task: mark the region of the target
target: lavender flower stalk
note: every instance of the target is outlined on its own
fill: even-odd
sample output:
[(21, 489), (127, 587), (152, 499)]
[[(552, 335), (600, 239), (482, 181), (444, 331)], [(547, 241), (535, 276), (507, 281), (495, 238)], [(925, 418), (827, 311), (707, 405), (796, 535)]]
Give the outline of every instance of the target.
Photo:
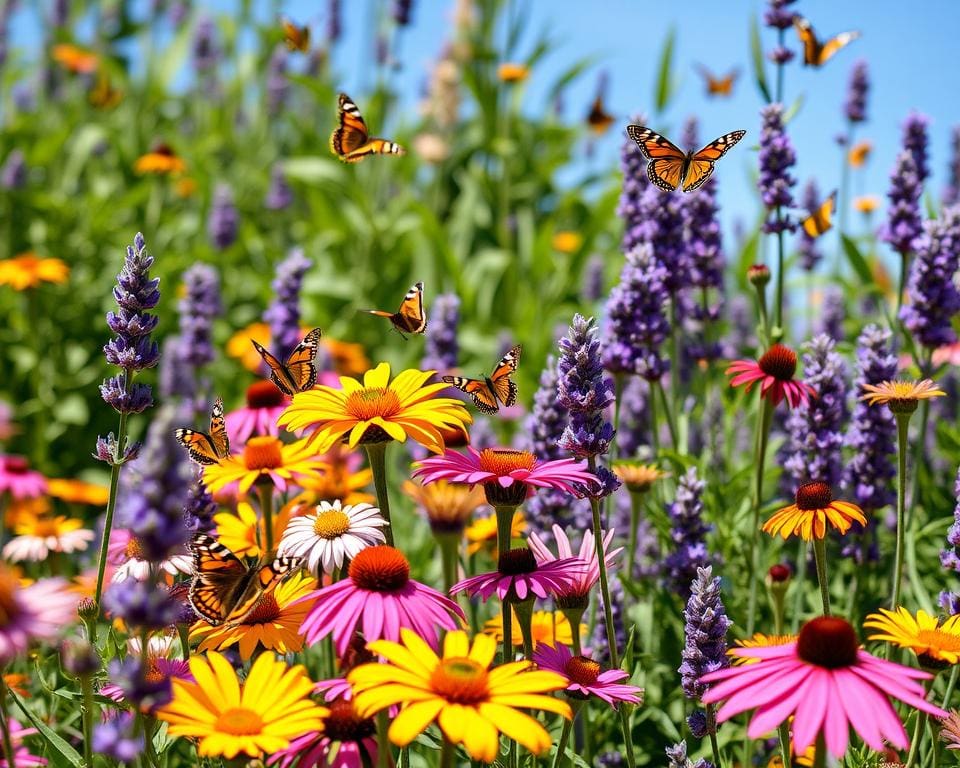
[(782, 102), (783, 95), (784, 66), (794, 58), (794, 52), (785, 45), (785, 32), (793, 25), (794, 12), (789, 8), (796, 0), (769, 0), (767, 9), (764, 13), (764, 22), (766, 26), (777, 30), (777, 45), (768, 52), (767, 57), (777, 66), (777, 83), (775, 97), (776, 102)]
[(212, 243), (217, 250), (224, 250), (233, 244), (237, 238), (239, 222), (239, 214), (235, 205), (233, 193), (229, 185), (220, 182), (215, 190), (207, 222), (207, 230)]
[[(646, 161), (636, 142), (628, 137), (621, 146), (620, 164), (623, 175), (623, 183), (616, 214), (624, 220), (624, 232), (621, 247), (624, 252), (629, 252), (643, 241), (641, 234), (645, 216), (641, 201), (645, 190), (651, 186), (645, 172)], [(635, 115), (630, 121), (634, 123), (643, 123), (643, 118)]]
[(431, 312), (431, 321), (427, 329), (424, 347), (424, 354), (421, 364), (423, 370), (434, 370), (440, 372), (447, 372), (457, 367), (459, 363), (459, 346), (457, 337), (460, 318), (460, 298), (454, 294), (440, 294), (434, 300)]
[(304, 256), (302, 249), (294, 248), (289, 254), (277, 267), (272, 286), (274, 293), (274, 299), (264, 314), (264, 321), (270, 324), (271, 332), (272, 352), (284, 360), (299, 342), (301, 337), (299, 299), (303, 279), (312, 262)]
[(215, 355), (212, 343), (212, 327), (214, 319), (222, 313), (219, 278), (216, 268), (206, 264), (195, 264), (184, 273), (184, 283), (187, 291), (179, 303), (180, 321), (180, 333), (184, 348), (181, 353), (186, 361), (196, 368), (213, 362)]
[(864, 60), (856, 61), (851, 70), (846, 99), (844, 105), (844, 113), (849, 123), (853, 124), (867, 121), (867, 101), (870, 85), (868, 63)]
[(274, 211), (284, 210), (292, 204), (293, 200), (293, 193), (285, 177), (282, 165), (278, 163), (271, 168), (270, 183), (267, 193), (264, 200), (264, 206), (267, 210)]
[(21, 189), (26, 185), (27, 175), (27, 171), (25, 159), (23, 152), (19, 148), (15, 148), (10, 151), (0, 171), (0, 187), (6, 190), (14, 190)]
[(342, 32), (341, 9), (341, 0), (328, 0), (327, 9), (327, 28), (326, 26), (328, 44), (332, 46), (340, 39)]
[(582, 288), (581, 297), (584, 302), (590, 303), (598, 301), (605, 295), (605, 258), (600, 254), (593, 254), (586, 263), (581, 281)]
[(288, 55), (285, 46), (279, 45), (274, 49), (268, 62), (266, 76), (266, 97), (267, 113), (271, 116), (278, 116), (282, 110), (290, 88), (287, 76)]
[[(954, 521), (947, 531), (946, 541), (948, 546), (940, 552), (940, 559), (942, 566), (960, 574), (960, 469), (958, 469), (954, 490), (957, 501), (954, 511)], [(951, 616), (960, 613), (960, 595), (950, 591), (941, 591), (939, 601), (942, 609)]]
[(954, 126), (951, 131), (950, 154), (950, 163), (948, 167), (948, 182), (942, 194), (942, 205), (945, 207), (951, 206), (960, 201), (960, 125)]
[(692, 466), (679, 480), (674, 502), (666, 506), (671, 523), (670, 539), (674, 550), (664, 558), (662, 576), (665, 588), (685, 599), (690, 597), (690, 589), (699, 569), (720, 562), (709, 554), (706, 543), (706, 536), (713, 529), (703, 521), (703, 504), (701, 499), (705, 484), (698, 476), (696, 468)]
[(391, 10), (391, 14), (396, 24), (401, 27), (408, 26), (411, 22), (411, 17), (413, 0), (393, 0)]
[(881, 231), (881, 238), (903, 257), (907, 257), (915, 249), (916, 241), (922, 233), (922, 222), (919, 203), (922, 190), (922, 185), (913, 155), (908, 151), (904, 151), (898, 157), (890, 179), (890, 186), (887, 196), (890, 203), (887, 214), (887, 220)]
[(921, 186), (929, 176), (928, 149), (929, 140), (928, 133), (929, 118), (916, 112), (909, 114), (902, 126), (903, 135), (902, 140), (902, 147), (912, 155)]
[(199, 77), (213, 74), (220, 59), (220, 50), (216, 38), (216, 26), (214, 20), (207, 16), (203, 16), (198, 21), (194, 30), (192, 53), (193, 66)]
[(649, 433), (651, 426), (650, 421), (649, 404), (646, 394), (647, 388), (642, 379), (631, 376), (620, 393), (619, 421), (616, 438), (619, 458), (630, 458), (636, 456), (641, 447), (647, 445)]
[[(686, 741), (682, 741), (664, 750), (668, 758), (668, 768), (715, 768), (712, 764), (704, 759), (699, 759), (695, 762), (691, 761), (687, 755)], [(719, 767), (719, 761), (715, 764)]]
[(846, 307), (842, 289), (834, 285), (827, 285), (824, 290), (821, 305), (820, 316), (817, 324), (818, 332), (823, 334), (838, 342), (843, 340), (844, 335), (843, 326), (846, 316)]

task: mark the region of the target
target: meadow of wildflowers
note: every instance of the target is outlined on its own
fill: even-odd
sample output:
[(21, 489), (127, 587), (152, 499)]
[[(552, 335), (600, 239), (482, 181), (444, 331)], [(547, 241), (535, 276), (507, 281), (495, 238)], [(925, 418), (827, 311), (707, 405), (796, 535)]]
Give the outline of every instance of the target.
[[(960, 748), (960, 376), (960, 127), (936, 126), (921, 112), (906, 113), (885, 196), (852, 196), (875, 114), (869, 62), (853, 55), (857, 34), (817, 39), (796, 0), (768, 0), (754, 20), (742, 75), (707, 79), (713, 97), (753, 88), (760, 106), (669, 177), (666, 140), (629, 125), (659, 127), (678, 65), (666, 41), (656, 98), (620, 119), (604, 101), (610, 73), (599, 72), (595, 99), (579, 121), (561, 116), (564, 85), (586, 74), (578, 63), (550, 84), (558, 109), (542, 115), (525, 107), (525, 89), (546, 49), (516, 52), (522, 20), (504, 0), (451, 0), (447, 35), (428, 71), (418, 113), (404, 114), (387, 76), (420, 9), (410, 0), (379, 4), (377, 85), (346, 97), (332, 55), (343, 44), (340, 1), (327, 1), (321, 19), (255, 18), (246, 2), (227, 15), (193, 2), (24, 4), (0, 4), (0, 766), (276, 766), (280, 768), (456, 766), (816, 766), (946, 766)], [(844, 154), (839, 189), (796, 177), (801, 147), (790, 132), (798, 107), (786, 73), (804, 63), (848, 84), (833, 130)], [(757, 195), (737, 215), (753, 224), (725, 239), (720, 214), (727, 148), (751, 166)], [(559, 172), (611, 132), (623, 137), (620, 165), (571, 183)], [(43, 34), (30, 57), (14, 34), (20, 14), (39, 14)], [(714, 136), (692, 115), (673, 136), (685, 152)], [(932, 130), (949, 132), (952, 157), (931, 156)], [(945, 190), (929, 184), (933, 162), (949, 170)]]

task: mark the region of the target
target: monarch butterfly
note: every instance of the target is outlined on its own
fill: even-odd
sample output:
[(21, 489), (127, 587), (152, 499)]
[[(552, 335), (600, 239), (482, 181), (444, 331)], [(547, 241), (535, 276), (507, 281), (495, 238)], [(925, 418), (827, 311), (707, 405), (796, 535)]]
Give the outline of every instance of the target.
[(89, 92), (88, 97), (90, 104), (99, 109), (110, 109), (117, 105), (121, 101), (123, 94), (120, 90), (113, 88), (108, 77), (102, 74), (98, 77), (96, 85)]
[(212, 408), (210, 420), (209, 433), (187, 428), (179, 428), (175, 430), (175, 438), (188, 452), (191, 459), (195, 462), (202, 465), (209, 465), (218, 464), (230, 455), (228, 437), (224, 417), (222, 400), (217, 397)]
[(442, 381), (458, 388), (471, 396), (476, 407), (485, 414), (493, 414), (499, 411), (498, 401), (507, 407), (513, 405), (517, 398), (517, 386), (510, 377), (517, 369), (522, 349), (521, 345), (516, 345), (500, 359), (491, 375), (482, 379), (477, 379), (455, 376), (443, 376)]
[(253, 345), (264, 361), (271, 369), (270, 378), (280, 391), (289, 396), (312, 388), (316, 382), (317, 372), (315, 362), (322, 331), (318, 328), (313, 328), (294, 349), (283, 363), (256, 341), (251, 339)]
[(803, 47), (805, 66), (821, 67), (841, 49), (860, 36), (858, 31), (843, 32), (823, 42), (819, 41), (810, 22), (802, 16), (796, 15), (793, 19), (793, 23)]
[(647, 175), (651, 182), (663, 190), (674, 191), (682, 184), (684, 193), (699, 189), (713, 173), (715, 162), (744, 137), (746, 131), (739, 130), (728, 133), (710, 143), (698, 151), (685, 153), (664, 137), (648, 128), (637, 125), (629, 125), (626, 130), (628, 134), (638, 145), (641, 151), (648, 161)]
[(308, 26), (299, 27), (292, 21), (288, 19), (283, 19), (282, 24), (284, 33), (284, 37), (287, 48), (291, 51), (299, 51), (305, 53), (309, 52), (310, 44), (310, 31)]
[(732, 95), (733, 87), (740, 72), (739, 68), (732, 69), (729, 73), (722, 77), (717, 77), (703, 65), (697, 65), (698, 71), (704, 80), (706, 87), (706, 92), (708, 96), (728, 96)]
[(615, 120), (614, 116), (606, 112), (602, 94), (598, 93), (594, 100), (590, 110), (586, 118), (587, 125), (592, 131), (598, 134), (603, 134)]
[(330, 144), (332, 152), (345, 162), (357, 162), (372, 154), (386, 154), (405, 155), (405, 149), (392, 141), (379, 138), (370, 139), (367, 127), (355, 103), (347, 95), (340, 93), (338, 99), (338, 113), (339, 125), (331, 135)]
[(195, 612), (210, 624), (215, 626), (228, 622), (239, 624), (251, 613), (261, 596), (273, 588), (282, 576), (297, 568), (301, 562), (301, 558), (277, 557), (271, 563), (248, 566), (226, 547), (209, 535), (197, 533), (191, 544), (194, 574), (188, 592), (188, 599)]
[(801, 225), (806, 234), (811, 238), (815, 238), (819, 237), (831, 229), (832, 225), (832, 216), (835, 210), (836, 198), (836, 190), (808, 216), (802, 220)]
[(406, 339), (404, 332), (412, 334), (423, 334), (427, 326), (427, 320), (423, 306), (423, 291), (424, 287), (422, 282), (417, 282), (407, 292), (397, 312), (393, 313), (381, 310), (363, 309), (359, 311), (381, 317), (388, 318), (400, 335)]

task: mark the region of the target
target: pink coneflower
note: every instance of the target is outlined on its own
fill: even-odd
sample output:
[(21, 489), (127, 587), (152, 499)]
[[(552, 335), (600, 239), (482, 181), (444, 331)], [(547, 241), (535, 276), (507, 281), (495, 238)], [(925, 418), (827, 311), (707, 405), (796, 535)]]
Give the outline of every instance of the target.
[(569, 682), (565, 693), (573, 698), (586, 699), (592, 696), (596, 696), (615, 708), (620, 701), (639, 705), (642, 701), (643, 689), (636, 686), (622, 684), (629, 676), (628, 672), (618, 669), (603, 670), (599, 663), (583, 655), (574, 656), (569, 648), (559, 644), (554, 647), (544, 644), (540, 644), (534, 654), (533, 660), (539, 668), (556, 672), (566, 677)]
[[(195, 681), (187, 660), (168, 658), (173, 651), (172, 643), (157, 645), (152, 640), (148, 644), (147, 666), (142, 679), (137, 683), (153, 695), (144, 699), (143, 712), (149, 712), (161, 705), (168, 696), (164, 694), (158, 695), (157, 689), (170, 690), (170, 680), (177, 679)], [(120, 704), (126, 701), (126, 695), (121, 685), (110, 682), (99, 691), (102, 695)], [(139, 655), (140, 643), (136, 638), (130, 641), (131, 654)]]
[(732, 363), (725, 372), (728, 375), (736, 374), (729, 384), (735, 387), (745, 383), (748, 393), (756, 382), (760, 381), (761, 397), (770, 399), (775, 407), (785, 398), (791, 408), (803, 403), (816, 394), (810, 385), (793, 379), (797, 366), (797, 357), (795, 352), (782, 344), (773, 344), (758, 360), (739, 360)]
[[(23, 743), (24, 737), (34, 735), (39, 732), (34, 728), (24, 728), (16, 719), (8, 718), (8, 724), (11, 746), (14, 750), (13, 761), (15, 768), (31, 768), (35, 766), (44, 766), (49, 763), (45, 758), (31, 754), (29, 750)], [(0, 760), (0, 767), (6, 768), (7, 762), (5, 758)]]
[[(568, 588), (556, 593), (558, 603), (562, 608), (565, 604), (585, 605), (591, 590), (599, 579), (599, 561), (597, 556), (595, 539), (592, 531), (586, 530), (583, 535), (578, 553), (574, 555), (570, 541), (564, 530), (558, 525), (554, 524), (552, 528), (556, 542), (558, 555), (554, 555), (535, 532), (530, 535), (529, 545), (539, 565), (563, 559), (575, 558), (584, 564), (586, 569), (580, 572)], [(603, 534), (603, 546), (605, 564), (608, 570), (615, 567), (618, 555), (622, 552), (623, 546), (609, 551), (615, 533), (613, 529)]]
[(33, 562), (43, 561), (52, 553), (68, 553), (84, 551), (95, 536), (93, 531), (83, 528), (83, 521), (75, 518), (42, 516), (24, 518), (14, 526), (14, 531), (17, 535), (4, 546), (2, 551), (3, 557), (12, 562), (28, 561)]
[(494, 594), (502, 601), (508, 597), (522, 601), (533, 595), (542, 599), (569, 591), (587, 568), (584, 562), (574, 557), (554, 560), (538, 564), (533, 551), (526, 546), (499, 553), (497, 570), (465, 579), (454, 585), (450, 591), (452, 595), (465, 591), (472, 597), (479, 594), (484, 602)]
[(52, 641), (76, 618), (77, 596), (69, 591), (69, 585), (62, 578), (42, 579), (26, 587), (21, 588), (15, 575), (5, 567), (0, 564), (0, 665), (4, 665), (27, 650), (32, 641)]
[(276, 436), (280, 433), (276, 420), (290, 402), (270, 380), (259, 380), (250, 385), (246, 392), (246, 406), (227, 413), (225, 418), (228, 435), (230, 442), (237, 445), (245, 443), (252, 436)]
[(700, 678), (703, 683), (714, 683), (702, 697), (704, 703), (711, 704), (725, 699), (726, 703), (716, 712), (719, 723), (750, 709), (757, 709), (746, 732), (752, 740), (771, 731), (792, 716), (792, 740), (794, 754), (801, 755), (823, 733), (828, 751), (838, 758), (847, 750), (850, 725), (870, 748), (883, 752), (885, 740), (901, 750), (909, 745), (908, 737), (887, 696), (938, 717), (945, 717), (947, 713), (925, 700), (925, 690), (917, 680), (931, 679), (930, 674), (877, 658), (860, 649), (853, 627), (841, 618), (824, 616), (809, 621), (802, 628), (796, 641), (781, 645), (732, 649), (731, 654), (758, 662), (715, 671)]
[(381, 638), (398, 642), (401, 628), (411, 628), (435, 649), (437, 644), (437, 630), (441, 628), (451, 630), (458, 628), (457, 618), (465, 622), (465, 616), (457, 604), (439, 592), (410, 578), (410, 566), (403, 554), (391, 546), (381, 545), (362, 550), (350, 563), (347, 578), (309, 594), (297, 602), (315, 599), (315, 603), (299, 630), (311, 645), (332, 633), (338, 654), (342, 655), (349, 645), (355, 631), (360, 630), (368, 643)]
[(292, 740), (287, 748), (274, 753), (267, 765), (288, 768), (293, 765), (315, 768), (362, 768), (367, 765), (376, 765), (378, 756), (375, 721), (371, 718), (360, 717), (351, 700), (341, 699), (329, 704), (330, 713), (324, 720), (324, 731), (312, 732)]
[[(112, 529), (108, 547), (107, 562), (116, 568), (110, 580), (118, 583), (130, 579), (137, 581), (144, 581), (151, 577), (151, 561), (145, 559), (141, 544), (129, 529)], [(170, 577), (180, 574), (192, 574), (192, 557), (185, 551), (181, 553), (172, 555), (158, 564), (159, 569)]]
[(46, 478), (40, 473), (31, 469), (26, 459), (20, 456), (10, 455), (0, 455), (0, 494), (8, 493), (14, 498), (19, 499), (40, 497), (45, 494), (47, 487)]
[(443, 455), (430, 457), (421, 461), (413, 476), (422, 478), (425, 485), (442, 479), (471, 486), (481, 484), (491, 505), (519, 505), (538, 488), (554, 488), (576, 495), (583, 495), (577, 486), (596, 485), (596, 476), (587, 471), (585, 462), (569, 459), (541, 461), (528, 451), (503, 448), (491, 448), (480, 451), (468, 446), (468, 455), (448, 450)]

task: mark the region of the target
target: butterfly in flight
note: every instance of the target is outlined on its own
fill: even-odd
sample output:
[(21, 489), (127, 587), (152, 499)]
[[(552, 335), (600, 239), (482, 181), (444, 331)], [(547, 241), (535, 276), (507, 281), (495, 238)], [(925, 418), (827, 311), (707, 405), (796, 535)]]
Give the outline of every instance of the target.
[(485, 414), (493, 414), (499, 411), (498, 401), (506, 407), (512, 406), (517, 400), (517, 387), (511, 378), (518, 365), (522, 349), (521, 345), (516, 345), (500, 359), (491, 375), (482, 379), (476, 379), (457, 376), (443, 376), (442, 381), (456, 387), (471, 396), (476, 407)]
[(370, 138), (367, 127), (355, 103), (347, 95), (340, 93), (338, 101), (338, 126), (331, 135), (330, 144), (332, 152), (345, 162), (357, 162), (372, 154), (384, 154), (405, 155), (405, 149), (392, 141), (379, 138)]
[(226, 547), (214, 538), (206, 534), (196, 534), (191, 544), (194, 574), (188, 592), (188, 599), (195, 612), (211, 625), (216, 626), (226, 623), (239, 624), (250, 615), (260, 598), (274, 587), (284, 575), (296, 569), (302, 562), (301, 558), (277, 557), (270, 563), (248, 566)]
[(648, 161), (647, 168), (647, 175), (651, 182), (665, 191), (673, 191), (682, 185), (683, 192), (694, 191), (704, 184), (713, 172), (715, 162), (744, 137), (746, 131), (739, 130), (728, 133), (713, 141), (698, 151), (685, 153), (664, 137), (648, 128), (637, 125), (627, 125), (627, 133), (638, 145), (641, 151)]
[(823, 42), (818, 39), (810, 22), (802, 16), (796, 15), (793, 19), (793, 23), (803, 47), (804, 63), (807, 66), (821, 67), (841, 49), (860, 36), (858, 31), (843, 32)]
[(271, 369), (270, 378), (280, 391), (288, 396), (313, 388), (317, 378), (316, 358), (322, 333), (321, 329), (313, 328), (288, 356), (285, 364), (256, 341), (251, 339), (253, 345), (264, 361)]
[(830, 196), (805, 218), (801, 221), (801, 225), (805, 233), (811, 238), (816, 238), (821, 236), (832, 228), (832, 216), (835, 210), (837, 194), (835, 190)]
[(407, 292), (397, 312), (393, 313), (386, 311), (370, 309), (361, 309), (360, 311), (380, 317), (388, 318), (394, 327), (405, 340), (405, 333), (416, 334), (422, 334), (426, 330), (427, 320), (423, 305), (423, 282), (417, 282)]
[(175, 430), (175, 438), (187, 451), (192, 460), (201, 465), (211, 465), (218, 464), (230, 455), (229, 442), (225, 423), (222, 400), (217, 397), (211, 412), (209, 433), (187, 428), (179, 428)]
[(301, 27), (297, 26), (292, 20), (284, 18), (282, 22), (285, 43), (287, 47), (291, 52), (296, 51), (307, 53), (310, 47), (310, 32), (309, 27), (305, 25)]
[(89, 92), (88, 97), (90, 104), (99, 109), (107, 110), (112, 108), (118, 104), (122, 99), (123, 93), (111, 85), (109, 78), (105, 75), (101, 74), (98, 78), (96, 84)]
[(739, 68), (734, 68), (724, 76), (720, 77), (715, 76), (712, 72), (702, 65), (697, 65), (698, 71), (704, 80), (706, 87), (706, 92), (708, 96), (722, 96), (727, 97), (732, 95), (733, 87), (740, 73)]
[(615, 120), (614, 116), (606, 111), (602, 93), (598, 93), (593, 102), (590, 110), (587, 115), (586, 120), (588, 127), (596, 134), (601, 135), (606, 132), (609, 127)]

